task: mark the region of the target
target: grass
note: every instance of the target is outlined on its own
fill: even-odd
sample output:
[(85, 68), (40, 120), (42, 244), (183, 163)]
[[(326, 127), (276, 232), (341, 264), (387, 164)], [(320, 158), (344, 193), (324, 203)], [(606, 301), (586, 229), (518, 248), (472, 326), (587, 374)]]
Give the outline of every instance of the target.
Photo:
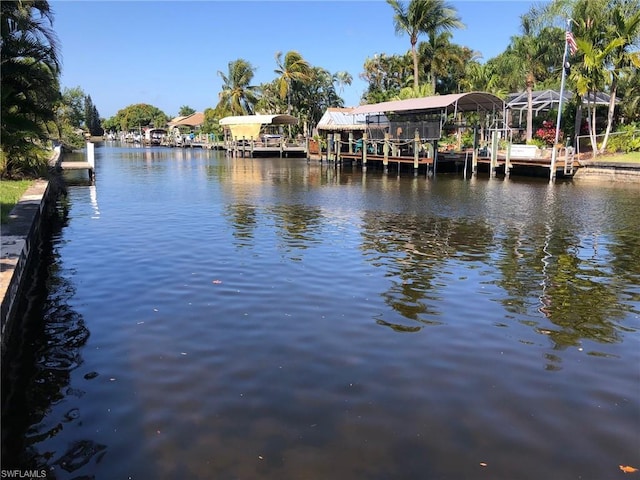
[(636, 152), (632, 152), (624, 154), (603, 155), (598, 158), (601, 161), (621, 162), (626, 163), (640, 163), (640, 151)]
[(0, 223), (4, 224), (8, 221), (10, 212), (20, 199), (27, 189), (33, 182), (32, 180), (2, 180), (0, 183)]

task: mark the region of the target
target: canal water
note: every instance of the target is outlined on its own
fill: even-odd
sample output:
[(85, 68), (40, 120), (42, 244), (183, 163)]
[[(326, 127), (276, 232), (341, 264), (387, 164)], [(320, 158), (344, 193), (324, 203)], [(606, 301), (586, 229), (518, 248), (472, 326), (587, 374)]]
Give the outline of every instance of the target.
[(70, 185), (58, 205), (58, 220), (50, 244), (44, 246), (39, 288), (33, 290), (24, 323), (28, 326), (18, 358), (2, 367), (14, 375), (3, 387), (3, 466), (47, 470), (47, 478), (64, 479), (494, 479), (603, 479), (624, 476), (619, 466), (640, 466), (640, 187), (609, 183), (549, 182), (535, 179), (419, 175), (333, 166), (303, 159), (231, 159), (216, 151), (102, 146), (96, 149), (96, 185)]

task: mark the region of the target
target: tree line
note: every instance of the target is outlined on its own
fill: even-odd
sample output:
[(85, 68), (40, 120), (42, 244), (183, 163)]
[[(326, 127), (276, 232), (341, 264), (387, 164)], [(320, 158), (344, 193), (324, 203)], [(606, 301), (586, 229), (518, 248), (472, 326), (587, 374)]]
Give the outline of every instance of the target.
[[(359, 77), (368, 83), (360, 103), (369, 103), (431, 95), (484, 90), (504, 98), (511, 92), (527, 92), (529, 103), (524, 140), (532, 141), (537, 127), (554, 117), (555, 111), (545, 117), (533, 118), (532, 95), (534, 90), (559, 89), (562, 72), (566, 75), (567, 89), (574, 93), (562, 126), (568, 137), (585, 129), (591, 134), (595, 150), (605, 150), (606, 139), (596, 146), (595, 132), (603, 127), (607, 134), (618, 125), (640, 122), (640, 52), (640, 2), (636, 0), (557, 0), (535, 7), (521, 17), (520, 31), (501, 54), (482, 63), (478, 51), (451, 42), (452, 32), (464, 26), (455, 7), (444, 0), (386, 0), (390, 7), (390, 26), (399, 35), (407, 36), (409, 50), (404, 54), (377, 54), (365, 59)], [(109, 119), (100, 120), (96, 106), (80, 87), (60, 90), (59, 48), (48, 3), (42, 0), (1, 1), (2, 47), (1, 51), (2, 117), (0, 172), (3, 176), (42, 172), (43, 143), (55, 139), (73, 146), (82, 142), (82, 133), (98, 134), (103, 130), (126, 130), (150, 126), (163, 127), (170, 118), (157, 107), (145, 104), (130, 105)], [(219, 132), (218, 120), (226, 116), (256, 113), (289, 113), (301, 119), (300, 129), (307, 134), (328, 107), (343, 107), (342, 90), (354, 80), (349, 72), (332, 72), (311, 64), (296, 50), (274, 53), (274, 80), (254, 85), (255, 67), (243, 57), (230, 61), (225, 69), (217, 72), (222, 82), (217, 104), (205, 110), (204, 132)], [(604, 115), (598, 114), (595, 103), (588, 101), (595, 92), (607, 92), (613, 98)], [(567, 18), (578, 49), (563, 62)], [(194, 113), (192, 107), (182, 106), (180, 114)]]
[(44, 147), (49, 146), (53, 140), (73, 148), (81, 147), (84, 143), (84, 134), (99, 135), (103, 133), (99, 113), (90, 96), (84, 93), (80, 87), (60, 89), (59, 79), (61, 66), (58, 41), (53, 26), (53, 16), (48, 2), (36, 0), (0, 1), (0, 27), (1, 31), (0, 70), (1, 97), (0, 114), (2, 121), (0, 131), (0, 177), (40, 176), (46, 172), (48, 153)]

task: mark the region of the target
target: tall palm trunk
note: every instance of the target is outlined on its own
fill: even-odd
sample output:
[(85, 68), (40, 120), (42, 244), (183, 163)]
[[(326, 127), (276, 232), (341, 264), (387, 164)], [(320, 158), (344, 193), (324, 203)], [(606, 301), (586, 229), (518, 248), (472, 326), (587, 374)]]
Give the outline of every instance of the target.
[(603, 153), (606, 149), (606, 147), (611, 130), (613, 121), (615, 106), (615, 101), (617, 89), (617, 79), (614, 74), (612, 81), (610, 91), (610, 97), (608, 109), (607, 124), (604, 138), (602, 144), (600, 152)]
[(416, 49), (417, 37), (414, 41), (413, 37), (411, 40), (411, 49), (413, 60), (413, 69), (414, 77), (413, 79), (414, 89), (417, 90), (419, 85), (419, 80), (418, 75), (419, 77), (418, 57)]
[(589, 134), (593, 153), (593, 157), (596, 157), (598, 152), (597, 144), (596, 127), (596, 103), (595, 105), (596, 92), (592, 90), (589, 94), (589, 98), (587, 104), (587, 120), (589, 128)]
[(434, 63), (432, 60), (431, 73), (431, 80), (432, 90), (434, 94), (436, 93), (437, 81), (437, 77), (435, 73)]
[(582, 96), (576, 95), (577, 99), (576, 112), (574, 126), (574, 131), (573, 146), (576, 151), (578, 147), (578, 138), (580, 135), (581, 126), (582, 122)]

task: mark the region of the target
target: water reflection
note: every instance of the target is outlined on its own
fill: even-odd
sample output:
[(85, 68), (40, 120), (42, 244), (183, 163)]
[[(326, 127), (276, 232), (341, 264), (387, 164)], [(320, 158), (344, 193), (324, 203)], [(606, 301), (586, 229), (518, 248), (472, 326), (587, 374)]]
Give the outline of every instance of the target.
[[(531, 226), (525, 230), (508, 227), (499, 237), (501, 255), (497, 261), (501, 276), (497, 283), (509, 294), (501, 301), (508, 312), (531, 316), (531, 308), (536, 307), (552, 324), (531, 321), (536, 332), (546, 336), (551, 340), (554, 350), (561, 350), (571, 346), (580, 347), (585, 340), (606, 344), (620, 341), (621, 326), (618, 322), (628, 314), (628, 300), (622, 295), (624, 288), (617, 275), (613, 274), (610, 265), (615, 263), (613, 256), (609, 254), (607, 237), (600, 235), (583, 236), (577, 235), (578, 229), (565, 223), (555, 224), (547, 226)], [(537, 297), (540, 303), (534, 306), (531, 300)], [(599, 254), (593, 255), (594, 249), (599, 249)]]
[[(20, 424), (31, 464), (53, 467), (58, 478), (302, 478), (310, 472), (329, 478), (414, 478), (475, 478), (482, 470), (504, 478), (542, 478), (606, 478), (624, 458), (633, 458), (637, 401), (634, 397), (639, 298), (637, 219), (638, 198), (568, 184), (490, 179), (400, 177), (287, 159), (234, 159), (198, 151), (163, 155), (138, 149), (101, 157), (95, 190), (75, 187), (65, 206), (72, 218), (53, 243), (62, 255), (51, 259), (50, 300), (42, 299), (42, 324), (48, 322), (32, 369), (49, 372), (52, 381), (23, 402), (38, 415)], [(565, 452), (567, 443), (581, 455)], [(492, 470), (478, 467), (485, 460)]]
[(257, 227), (258, 212), (256, 207), (252, 205), (241, 203), (235, 204), (227, 204), (225, 214), (233, 229), (233, 235), (237, 241), (236, 245), (240, 247), (247, 246), (251, 246), (255, 231)]
[[(58, 464), (68, 471), (73, 471), (75, 465), (88, 463), (96, 452), (107, 448), (103, 445), (97, 445), (88, 439), (84, 444), (94, 444), (94, 454), (89, 454), (85, 448), (79, 449), (73, 447), (64, 453), (40, 450), (43, 441), (57, 437), (65, 430), (81, 423), (81, 417), (76, 407), (60, 414), (54, 414), (58, 406), (74, 398), (81, 398), (85, 391), (70, 386), (72, 372), (83, 364), (82, 348), (86, 343), (90, 335), (83, 318), (69, 304), (76, 291), (66, 272), (61, 270), (57, 255), (52, 249), (51, 241), (47, 237), (40, 246), (42, 260), (35, 272), (32, 287), (23, 298), (20, 308), (23, 313), (20, 318), (21, 328), (9, 342), (11, 346), (3, 360), (2, 379), (2, 470), (35, 469), (47, 471), (47, 478), (56, 478), (51, 466)], [(53, 241), (67, 222), (67, 199), (63, 195), (59, 204), (58, 216), (54, 215), (51, 222)]]
[[(457, 220), (446, 218), (383, 214), (375, 212), (369, 212), (363, 215), (361, 248), (365, 256), (374, 266), (384, 269), (385, 275), (391, 279), (389, 290), (381, 293), (386, 304), (405, 318), (423, 325), (437, 325), (441, 323), (441, 312), (437, 307), (442, 299), (442, 289), (447, 286), (442, 282), (442, 275), (446, 272), (451, 261), (472, 262), (487, 262), (493, 237), (491, 229), (483, 222), (463, 219)], [(415, 326), (402, 328), (396, 323), (388, 325), (404, 331), (418, 331)]]
[(321, 235), (323, 223), (323, 216), (320, 208), (304, 206), (306, 205), (292, 204), (294, 205), (278, 205), (268, 208), (268, 213), (274, 220), (276, 229), (276, 233), (282, 242), (281, 245), (286, 252), (291, 252), (295, 250), (304, 250), (314, 243), (319, 244), (321, 240)]

